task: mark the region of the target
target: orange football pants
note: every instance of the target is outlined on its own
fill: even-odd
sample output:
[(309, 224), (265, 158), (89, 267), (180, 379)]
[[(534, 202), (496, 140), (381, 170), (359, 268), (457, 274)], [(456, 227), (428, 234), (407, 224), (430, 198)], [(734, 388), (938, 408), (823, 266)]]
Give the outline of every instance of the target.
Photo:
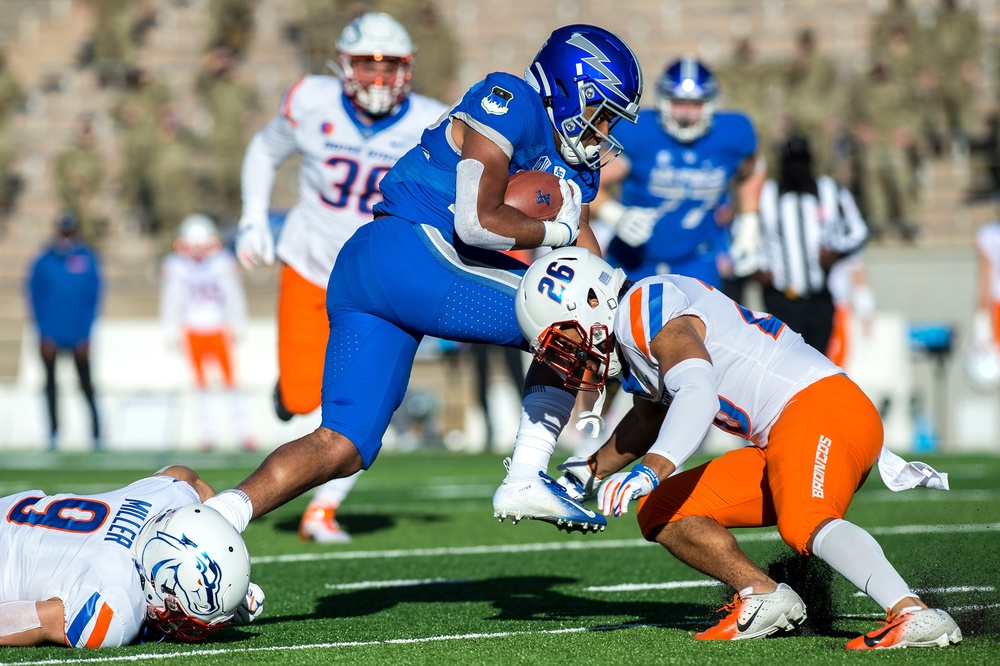
[(278, 304), (278, 359), (279, 375), (278, 384), (282, 402), (288, 411), (295, 414), (307, 414), (320, 406), (325, 353), (329, 334), (329, 322), (326, 306), (326, 291), (307, 280), (286, 264), (282, 267)]
[(771, 429), (766, 449), (750, 446), (728, 452), (707, 463), (664, 480), (651, 494), (640, 501), (637, 517), (643, 536), (653, 541), (661, 526), (689, 516), (707, 516), (727, 528), (777, 526), (782, 539), (800, 554), (809, 555), (807, 544), (817, 526), (826, 518), (843, 518), (856, 491), (864, 482), (881, 449), (883, 438), (883, 426), (876, 408), (856, 384), (841, 374), (821, 380), (799, 392), (789, 402)]
[(211, 359), (218, 363), (226, 388), (234, 388), (235, 382), (231, 360), (231, 337), (228, 331), (222, 330), (209, 333), (201, 333), (188, 330), (186, 334), (187, 349), (189, 357), (195, 376), (196, 385), (200, 388), (205, 388), (207, 384), (205, 372), (206, 363)]

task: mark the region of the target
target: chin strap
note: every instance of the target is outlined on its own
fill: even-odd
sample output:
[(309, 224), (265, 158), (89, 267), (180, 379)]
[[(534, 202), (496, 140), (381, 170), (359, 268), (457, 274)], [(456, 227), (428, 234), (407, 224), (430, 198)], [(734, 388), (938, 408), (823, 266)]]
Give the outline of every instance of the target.
[(576, 429), (582, 432), (588, 427), (592, 426), (591, 430), (589, 434), (592, 438), (597, 438), (605, 427), (605, 423), (601, 415), (606, 397), (606, 391), (603, 386), (599, 391), (599, 395), (593, 409), (579, 414)]

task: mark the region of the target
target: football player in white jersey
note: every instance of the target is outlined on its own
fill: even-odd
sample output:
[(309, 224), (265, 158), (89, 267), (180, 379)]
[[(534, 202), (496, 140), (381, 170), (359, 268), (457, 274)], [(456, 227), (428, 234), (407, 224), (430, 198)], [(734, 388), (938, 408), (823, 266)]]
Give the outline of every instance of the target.
[(161, 323), (168, 340), (183, 343), (191, 363), (197, 390), (195, 404), (201, 429), (201, 448), (206, 451), (212, 448), (216, 435), (206, 393), (208, 384), (205, 371), (206, 364), (213, 361), (220, 369), (230, 408), (232, 425), (244, 449), (253, 450), (255, 444), (233, 369), (233, 339), (245, 328), (247, 316), (246, 299), (234, 257), (223, 248), (211, 219), (202, 214), (193, 214), (182, 220), (172, 253), (164, 260), (162, 268), (160, 309)]
[[(947, 489), (947, 478), (921, 463), (908, 463), (882, 448), (882, 423), (877, 409), (843, 371), (772, 315), (750, 311), (697, 279), (671, 275), (654, 276), (630, 284), (621, 270), (580, 248), (561, 248), (535, 262), (527, 271), (516, 296), (518, 322), (536, 357), (564, 376), (567, 385), (599, 391), (612, 373), (634, 397), (634, 407), (595, 456), (567, 460), (561, 483), (580, 499), (600, 487), (599, 506), (604, 515), (626, 514), (630, 500), (641, 498), (636, 515), (644, 537), (661, 544), (682, 561), (739, 591), (721, 623), (695, 635), (699, 640), (751, 639), (794, 628), (806, 619), (806, 605), (790, 586), (774, 581), (744, 555), (727, 528), (777, 526), (781, 538), (800, 555), (819, 557), (866, 593), (889, 614), (885, 625), (846, 644), (848, 649), (945, 646), (961, 641), (961, 631), (946, 611), (928, 608), (909, 588), (868, 533), (843, 518), (849, 503), (877, 461), (885, 482), (895, 491), (922, 484)], [(699, 467), (673, 474), (696, 450), (711, 424), (748, 440), (748, 446), (728, 452)], [(625, 473), (617, 471), (641, 456), (644, 460)]]
[[(409, 92), (414, 49), (406, 29), (388, 14), (371, 12), (354, 19), (343, 31), (337, 44), (338, 64), (343, 77), (308, 75), (289, 88), (282, 101), (280, 114), (252, 138), (243, 163), (243, 208), (237, 243), (238, 258), (245, 267), (273, 263), (276, 255), (283, 262), (278, 309), (278, 354), (279, 376), (274, 395), (275, 411), (282, 420), (314, 411), (320, 404), (324, 354), (329, 333), (325, 293), (331, 271), (342, 246), (359, 227), (372, 220), (372, 207), (381, 200), (380, 181), (398, 159), (419, 142), (422, 131), (440, 118), (447, 108), (435, 100)], [(330, 543), (350, 541), (335, 519), (336, 510), (357, 479), (356, 475), (320, 486), (301, 520), (300, 537)], [(299, 200), (289, 213), (275, 250), (268, 219), (269, 200), (277, 168), (296, 151), (303, 156), (299, 174)]]
[(56, 643), (71, 647), (90, 648), (127, 645), (140, 636), (144, 640), (158, 640), (161, 636), (184, 641), (199, 641), (234, 620), (240, 623), (254, 619), (262, 612), (264, 596), (259, 587), (249, 582), (250, 563), (245, 544), (237, 531), (216, 511), (200, 503), (215, 493), (190, 467), (169, 466), (124, 488), (93, 495), (60, 494), (48, 495), (38, 489), (0, 498), (0, 640), (0, 646), (26, 646)]

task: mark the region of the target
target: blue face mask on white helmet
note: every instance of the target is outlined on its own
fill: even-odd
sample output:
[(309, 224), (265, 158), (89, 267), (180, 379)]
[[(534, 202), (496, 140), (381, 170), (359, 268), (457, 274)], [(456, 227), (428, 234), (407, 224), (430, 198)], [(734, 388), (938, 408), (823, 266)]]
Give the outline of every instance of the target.
[[(621, 118), (636, 123), (643, 84), (641, 69), (631, 49), (615, 34), (595, 26), (576, 24), (556, 29), (543, 45), (525, 72), (524, 80), (540, 94), (560, 143), (560, 154), (568, 164), (596, 170), (619, 155), (623, 146), (611, 136), (611, 130)], [(601, 128), (605, 120), (608, 124), (605, 130)]]
[[(660, 121), (665, 130), (672, 136), (683, 143), (690, 143), (704, 135), (711, 128), (719, 89), (716, 77), (704, 64), (692, 57), (686, 56), (670, 64), (657, 82), (657, 105)], [(679, 118), (673, 106), (676, 101), (700, 103), (701, 107), (700, 114), (695, 118)]]

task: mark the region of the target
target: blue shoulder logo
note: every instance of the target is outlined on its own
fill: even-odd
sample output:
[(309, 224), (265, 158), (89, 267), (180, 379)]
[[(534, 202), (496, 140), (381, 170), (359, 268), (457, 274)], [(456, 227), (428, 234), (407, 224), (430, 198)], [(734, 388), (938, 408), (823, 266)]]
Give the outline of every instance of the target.
[(513, 98), (513, 94), (509, 91), (498, 86), (494, 86), (489, 94), (481, 100), (481, 106), (487, 113), (495, 115), (504, 115), (509, 111), (508, 105), (509, 101)]

